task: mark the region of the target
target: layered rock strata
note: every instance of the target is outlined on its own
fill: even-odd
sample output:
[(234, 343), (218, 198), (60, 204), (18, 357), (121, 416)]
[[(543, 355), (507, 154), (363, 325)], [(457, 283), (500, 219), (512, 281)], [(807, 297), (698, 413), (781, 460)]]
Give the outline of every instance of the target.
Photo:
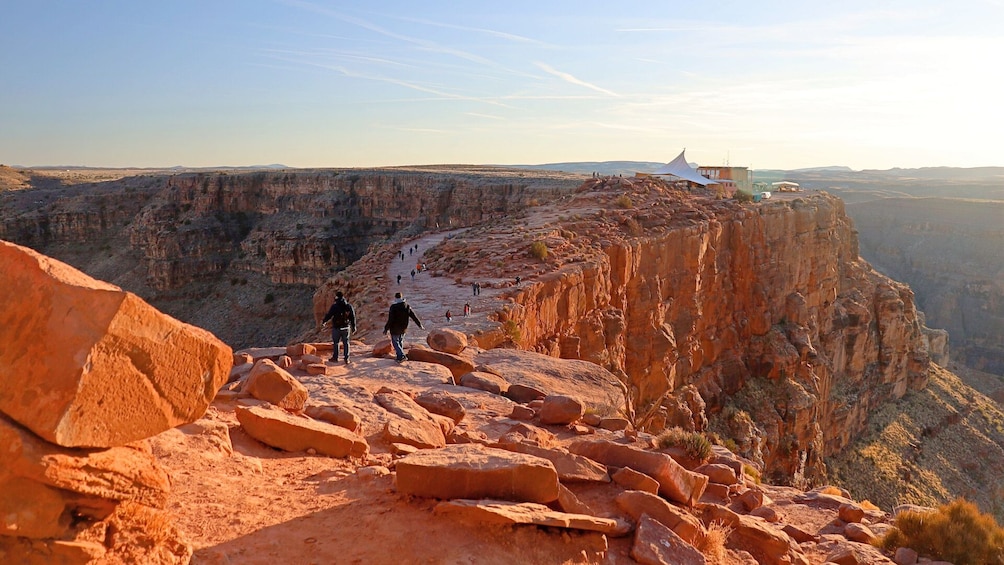
[[(822, 456), (839, 452), (863, 426), (871, 410), (925, 384), (929, 359), (910, 288), (876, 272), (858, 257), (857, 237), (841, 201), (824, 193), (747, 205), (701, 197), (674, 190), (655, 180), (593, 179), (581, 186), (575, 199), (530, 217), (505, 231), (496, 226), (472, 230), (442, 243), (428, 266), (460, 281), (485, 280), (494, 285), (521, 273), (525, 282), (507, 292), (511, 302), (497, 313), (498, 329), (474, 336), (479, 346), (488, 348), (514, 341), (513, 328), (519, 328), (518, 346), (562, 357), (588, 360), (612, 370), (630, 387), (638, 423), (656, 430), (672, 422), (694, 430), (712, 429), (738, 442), (740, 448), (780, 478), (821, 480), (825, 475)], [(504, 266), (502, 274), (473, 269), (469, 249), (479, 249), (477, 241), (491, 241), (498, 252), (478, 263)], [(531, 243), (542, 242), (548, 251), (543, 259), (533, 257)]]

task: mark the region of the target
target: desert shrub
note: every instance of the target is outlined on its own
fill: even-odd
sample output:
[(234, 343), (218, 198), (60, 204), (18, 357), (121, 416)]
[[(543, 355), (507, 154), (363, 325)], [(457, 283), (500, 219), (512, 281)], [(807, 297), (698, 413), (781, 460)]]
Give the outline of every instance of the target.
[(705, 436), (698, 432), (689, 432), (677, 427), (667, 429), (657, 437), (657, 443), (661, 448), (674, 447), (679, 447), (685, 450), (686, 454), (694, 459), (704, 461), (710, 457), (712, 450), (711, 442)]
[(633, 207), (633, 203), (630, 197), (625, 194), (621, 194), (615, 199), (614, 203), (619, 207), (625, 209)]
[(503, 331), (509, 338), (513, 343), (519, 343), (521, 339), (521, 330), (519, 326), (515, 321), (510, 319), (506, 321), (503, 325)]
[(896, 517), (894, 527), (881, 540), (881, 546), (889, 550), (901, 547), (910, 547), (922, 555), (941, 560), (946, 560), (958, 565), (994, 564), (1004, 565), (1004, 528), (998, 525), (992, 516), (981, 513), (973, 503), (958, 499), (929, 512), (904, 511)]
[(532, 243), (530, 247), (530, 254), (534, 257), (543, 260), (547, 258), (549, 250), (545, 242), (540, 240), (537, 240)]
[(628, 233), (634, 236), (639, 236), (644, 233), (644, 229), (638, 221), (634, 218), (627, 218), (624, 223), (624, 224), (627, 229)]
[(706, 561), (709, 565), (724, 565), (727, 561), (727, 555), (725, 544), (734, 529), (720, 521), (715, 521), (710, 524), (703, 539), (698, 548), (705, 557)]
[(744, 474), (752, 478), (756, 484), (760, 484), (762, 479), (760, 471), (754, 467), (748, 464), (743, 464), (742, 469)]
[(753, 194), (748, 191), (744, 190), (737, 190), (732, 197), (739, 202), (752, 202), (754, 197), (753, 198)]

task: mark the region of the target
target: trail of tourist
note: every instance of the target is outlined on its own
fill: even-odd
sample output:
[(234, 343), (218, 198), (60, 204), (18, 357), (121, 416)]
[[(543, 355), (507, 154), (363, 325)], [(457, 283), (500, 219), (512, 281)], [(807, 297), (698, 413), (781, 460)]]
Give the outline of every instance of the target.
[[(450, 275), (435, 276), (433, 271), (415, 271), (416, 264), (429, 263), (424, 253), (434, 248), (446, 239), (463, 232), (467, 228), (430, 234), (403, 243), (396, 258), (388, 264), (387, 278), (392, 284), (387, 299), (388, 306), (394, 291), (401, 290), (412, 307), (425, 323), (425, 329), (410, 328), (406, 340), (406, 346), (415, 343), (424, 343), (429, 330), (446, 327), (471, 335), (478, 330), (487, 331), (497, 324), (488, 319), (488, 315), (499, 309), (503, 303), (499, 298), (508, 288), (494, 288), (485, 284), (492, 281), (488, 279), (481, 281), (465, 280), (458, 283)], [(466, 316), (453, 318), (448, 325), (442, 313), (448, 310), (469, 312)], [(414, 251), (409, 261), (401, 262), (399, 258), (401, 253), (407, 254), (409, 249)], [(475, 281), (482, 286), (477, 295), (472, 296), (472, 285)]]

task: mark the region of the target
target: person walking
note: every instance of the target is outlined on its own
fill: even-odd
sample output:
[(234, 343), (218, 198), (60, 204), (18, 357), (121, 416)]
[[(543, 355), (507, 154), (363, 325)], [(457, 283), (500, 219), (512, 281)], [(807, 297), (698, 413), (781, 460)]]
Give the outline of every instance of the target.
[(448, 323), (452, 321), (452, 315), (451, 310), (447, 309), (445, 316)]
[(400, 284), (402, 277), (402, 275), (398, 274), (397, 277), (397, 284)]
[(390, 339), (396, 355), (396, 361), (400, 363), (406, 360), (403, 345), (403, 339), (409, 324), (409, 319), (414, 321), (420, 329), (424, 329), (423, 324), (411, 308), (404, 299), (402, 293), (397, 292), (388, 312), (388, 317), (383, 331), (384, 335), (390, 334)]
[(344, 363), (350, 364), (350, 350), (349, 342), (350, 336), (356, 329), (356, 321), (353, 307), (344, 298), (343, 291), (337, 291), (335, 300), (322, 321), (322, 326), (330, 321), (333, 345), (333, 353), (329, 361), (337, 362), (340, 343), (342, 346)]
[(463, 316), (465, 317), (469, 317), (471, 312), (471, 306), (469, 302), (466, 302), (464, 306), (463, 312)]
[(414, 279), (416, 274), (416, 270), (414, 269), (412, 269), (410, 275), (411, 273), (411, 277), (413, 281)]

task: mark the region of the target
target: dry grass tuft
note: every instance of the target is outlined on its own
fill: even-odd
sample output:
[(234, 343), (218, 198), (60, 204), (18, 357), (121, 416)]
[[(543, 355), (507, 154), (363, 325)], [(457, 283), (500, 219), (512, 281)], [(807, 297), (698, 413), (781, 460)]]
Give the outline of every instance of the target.
[(724, 565), (727, 561), (727, 556), (725, 548), (725, 544), (734, 529), (720, 521), (716, 521), (709, 525), (703, 541), (698, 548), (705, 557), (708, 565)]
[(981, 513), (974, 503), (961, 499), (939, 506), (935, 512), (919, 512), (909, 511), (899, 514), (895, 521), (895, 528), (889, 531), (880, 542), (883, 548), (892, 551), (899, 547), (910, 547), (924, 556), (949, 561), (957, 565), (1004, 565), (1004, 531), (990, 515)]

